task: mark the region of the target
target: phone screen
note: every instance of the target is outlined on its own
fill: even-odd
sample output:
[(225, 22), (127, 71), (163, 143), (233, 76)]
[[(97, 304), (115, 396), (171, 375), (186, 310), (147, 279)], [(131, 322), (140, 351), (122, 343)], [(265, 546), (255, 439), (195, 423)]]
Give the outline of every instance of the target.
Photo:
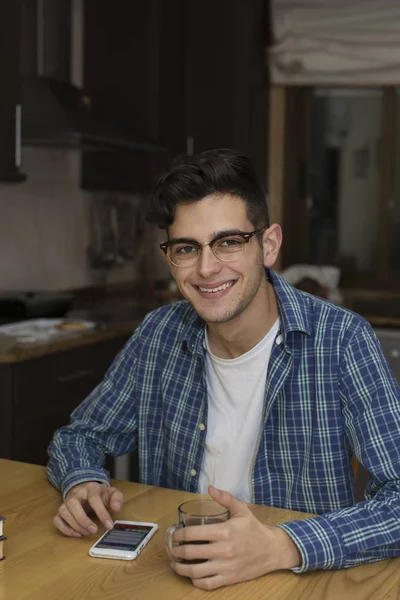
[(113, 529), (106, 533), (106, 535), (95, 546), (96, 548), (120, 550), (123, 551), (135, 551), (144, 539), (148, 533), (152, 530), (152, 526), (146, 525), (116, 523)]

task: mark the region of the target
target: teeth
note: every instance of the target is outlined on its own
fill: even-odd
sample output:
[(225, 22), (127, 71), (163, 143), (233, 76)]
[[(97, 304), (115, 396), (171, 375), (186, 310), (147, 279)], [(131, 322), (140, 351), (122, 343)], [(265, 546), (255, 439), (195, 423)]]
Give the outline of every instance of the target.
[(213, 293), (229, 288), (227, 287), (231, 287), (233, 284), (233, 282), (229, 282), (227, 283), (222, 285), (218, 287), (210, 289), (211, 288), (203, 288), (199, 286), (199, 288), (201, 292)]

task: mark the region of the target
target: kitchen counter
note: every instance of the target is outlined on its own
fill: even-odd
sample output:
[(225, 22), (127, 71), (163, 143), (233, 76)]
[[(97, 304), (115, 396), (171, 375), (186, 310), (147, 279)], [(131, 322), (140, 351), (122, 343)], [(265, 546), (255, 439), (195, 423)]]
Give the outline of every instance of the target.
[[(97, 323), (96, 328), (87, 330), (66, 331), (61, 335), (46, 341), (27, 342), (23, 343), (14, 338), (0, 334), (0, 363), (15, 363), (75, 348), (87, 346), (103, 341), (131, 335), (147, 313), (161, 305), (175, 301), (181, 298), (177, 292), (172, 293), (167, 290), (135, 290), (131, 287), (123, 285), (103, 289), (83, 290), (73, 308), (68, 314), (68, 318), (89, 320)], [(371, 305), (358, 303), (358, 299), (370, 300), (370, 298), (356, 293), (352, 296), (346, 293), (346, 306), (362, 315), (375, 328), (400, 329), (400, 314), (368, 314)]]
[(373, 328), (382, 328), (382, 327), (394, 329), (400, 329), (400, 317), (381, 316), (373, 315), (365, 315), (364, 318), (371, 324)]
[[(5, 336), (0, 336), (0, 363), (11, 363), (23, 361), (62, 351), (84, 346), (88, 346), (99, 342), (132, 334), (142, 318), (138, 318), (106, 326), (102, 325), (90, 330), (83, 330), (72, 332), (68, 332), (56, 339), (42, 341), (22, 343), (15, 339)], [(400, 318), (378, 317), (366, 317), (373, 327), (400, 328)]]
[(130, 336), (147, 313), (161, 305), (167, 303), (168, 299), (149, 290), (141, 291), (133, 289), (129, 286), (110, 286), (109, 289), (82, 290), (77, 296), (72, 309), (67, 313), (66, 318), (74, 320), (82, 320), (95, 322), (96, 326), (92, 329), (65, 330), (59, 335), (51, 337), (50, 339), (24, 342), (10, 336), (0, 334), (0, 363), (16, 363), (43, 356), (95, 344), (109, 340)]
[(50, 354), (84, 346), (88, 346), (100, 342), (120, 337), (125, 337), (132, 333), (142, 318), (136, 318), (138, 319), (116, 323), (108, 326), (101, 325), (89, 330), (67, 331), (61, 336), (46, 341), (26, 342), (21, 342), (14, 338), (7, 336), (0, 336), (0, 363), (13, 363), (41, 357)]
[(361, 315), (375, 327), (400, 328), (400, 292), (369, 290), (357, 290), (341, 289), (344, 299), (344, 305), (355, 312)]

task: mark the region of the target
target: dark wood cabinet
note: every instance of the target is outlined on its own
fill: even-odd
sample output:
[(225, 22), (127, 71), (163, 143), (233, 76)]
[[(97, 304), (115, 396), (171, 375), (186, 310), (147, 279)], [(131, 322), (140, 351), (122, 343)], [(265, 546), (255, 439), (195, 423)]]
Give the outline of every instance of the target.
[(141, 2), (122, 0), (112, 4), (107, 0), (86, 0), (84, 17), (85, 29), (84, 54), (84, 88), (93, 101), (93, 106), (110, 121), (123, 128), (131, 140), (140, 143), (149, 143), (161, 146), (159, 151), (136, 150), (84, 151), (82, 159), (82, 187), (91, 190), (120, 190), (147, 193), (152, 186), (155, 177), (171, 160), (172, 154), (162, 151), (163, 146), (159, 137), (158, 118), (159, 96), (159, 52), (160, 0), (148, 0)]
[[(196, 152), (217, 147), (232, 147), (243, 151), (252, 158), (260, 175), (265, 178), (267, 159), (268, 80), (265, 53), (268, 30), (266, 16), (268, 3), (263, 0), (205, 0), (200, 3), (193, 0), (148, 0), (144, 2), (96, 0), (84, 0), (84, 87), (93, 101), (93, 105), (111, 121), (129, 131), (130, 138), (142, 142), (153, 142), (162, 149), (155, 151), (138, 150), (102, 152), (84, 150), (82, 161), (82, 186), (87, 189), (148, 192), (153, 185), (155, 176), (170, 163), (171, 157), (181, 152)], [(0, 72), (2, 84), (2, 99), (0, 105), (0, 180), (18, 181), (24, 178), (19, 169), (19, 114), (21, 74), (36, 73), (38, 49), (36, 35), (36, 3), (28, 0), (3, 0), (0, 4)], [(50, 1), (43, 3), (44, 28), (42, 61), (47, 74), (63, 78), (69, 67), (68, 43), (70, 32), (67, 18), (62, 17), (71, 5), (64, 0)], [(64, 49), (58, 53), (58, 45)], [(65, 26), (57, 28), (59, 22)]]
[(152, 140), (169, 150), (164, 154), (142, 152), (106, 153), (83, 153), (83, 186), (87, 188), (120, 189), (148, 192), (157, 174), (177, 153), (196, 152), (218, 147), (239, 149), (251, 157), (260, 176), (265, 180), (267, 159), (268, 80), (265, 55), (267, 39), (267, 3), (262, 0), (205, 0), (200, 3), (190, 0), (134, 2), (122, 0), (112, 6), (107, 0), (85, 0), (85, 88), (102, 110), (117, 119), (142, 139)]
[(159, 110), (158, 119), (160, 140), (176, 152), (199, 152), (214, 148), (233, 148), (243, 151), (252, 159), (261, 178), (265, 181), (267, 161), (268, 76), (266, 58), (266, 50), (268, 30), (268, 3), (263, 0), (205, 0), (200, 3), (193, 0), (174, 0), (167, 3), (161, 3), (161, 11), (159, 33), (160, 44), (159, 61)]
[(204, 0), (200, 3), (193, 0), (188, 0), (185, 4), (184, 78), (185, 120), (186, 136), (190, 135), (195, 153), (212, 148), (234, 148), (244, 152), (252, 159), (260, 176), (265, 179), (267, 160), (268, 81), (265, 53), (267, 38), (267, 3), (263, 0), (217, 0)]
[(81, 403), (100, 381), (114, 358), (127, 340), (129, 336), (122, 336), (114, 339), (41, 357), (20, 362), (0, 365), (0, 393), (1, 397), (0, 440), (0, 457), (38, 464), (46, 464), (48, 459), (46, 449), (56, 429), (68, 423), (71, 412)]
[(16, 182), (21, 181), (25, 178), (20, 171), (20, 49), (22, 14), (22, 5), (21, 0), (3, 0), (0, 4), (0, 70), (1, 90), (0, 113), (0, 182)]

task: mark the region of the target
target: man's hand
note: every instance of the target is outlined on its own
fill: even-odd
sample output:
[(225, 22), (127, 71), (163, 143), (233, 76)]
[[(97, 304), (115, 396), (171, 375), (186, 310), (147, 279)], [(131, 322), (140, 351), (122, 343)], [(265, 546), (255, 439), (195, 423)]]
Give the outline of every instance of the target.
[[(209, 493), (211, 497), (230, 511), (231, 519), (224, 523), (187, 527), (175, 531), (173, 538), (174, 545), (185, 541), (186, 545), (174, 546), (174, 554), (178, 560), (182, 559), (187, 560), (203, 559), (207, 561), (199, 564), (187, 564), (175, 561), (171, 562), (171, 568), (181, 575), (191, 578), (194, 586), (208, 590), (252, 579), (272, 571), (300, 566), (302, 558), (297, 547), (285, 531), (279, 528), (263, 525), (251, 512), (247, 504), (228, 493), (209, 486)], [(209, 541), (209, 544), (190, 544), (191, 541)]]
[(90, 535), (97, 532), (97, 526), (88, 516), (87, 512), (94, 512), (107, 530), (113, 528), (113, 521), (107, 508), (117, 512), (121, 510), (123, 503), (123, 496), (122, 492), (113, 487), (95, 482), (84, 482), (73, 487), (69, 490), (64, 501), (53, 520), (53, 524), (65, 535), (73, 537), (78, 537)]

